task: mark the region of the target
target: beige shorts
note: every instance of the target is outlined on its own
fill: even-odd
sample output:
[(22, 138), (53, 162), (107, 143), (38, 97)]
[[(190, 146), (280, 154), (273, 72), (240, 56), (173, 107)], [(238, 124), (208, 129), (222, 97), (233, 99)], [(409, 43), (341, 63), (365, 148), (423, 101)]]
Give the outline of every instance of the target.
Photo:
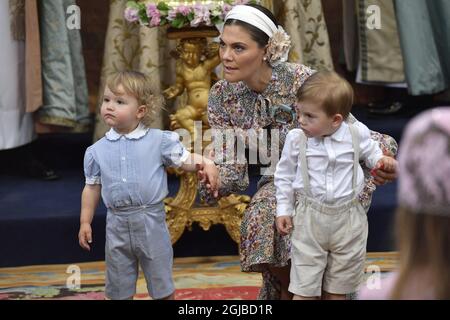
[(365, 264), (368, 229), (367, 215), (361, 204), (355, 199), (343, 205), (333, 207), (323, 205), (311, 199), (304, 197), (297, 206), (295, 215), (293, 219), (294, 229), (292, 234), (291, 265), (291, 270), (289, 291), (296, 295), (307, 297), (320, 297), (323, 291), (334, 294), (348, 294), (356, 291), (362, 280)]

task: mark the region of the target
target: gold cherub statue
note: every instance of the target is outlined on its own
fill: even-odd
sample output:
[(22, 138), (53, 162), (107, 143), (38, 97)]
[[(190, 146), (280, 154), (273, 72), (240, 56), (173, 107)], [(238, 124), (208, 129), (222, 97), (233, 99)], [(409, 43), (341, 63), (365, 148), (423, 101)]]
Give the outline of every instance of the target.
[(172, 52), (177, 60), (176, 67), (176, 84), (170, 87), (164, 91), (164, 95), (167, 99), (171, 99), (181, 95), (186, 89), (187, 95), (187, 100), (186, 105), (180, 106), (175, 114), (170, 116), (170, 126), (172, 130), (180, 128), (184, 128), (190, 132), (193, 142), (197, 137), (194, 124), (195, 121), (202, 121), (203, 128), (209, 128), (206, 112), (209, 92), (213, 80), (215, 80), (214, 68), (220, 63), (220, 58), (218, 54), (219, 47), (218, 43), (213, 42), (209, 44), (206, 38), (188, 38), (181, 39), (177, 47), (176, 51)]

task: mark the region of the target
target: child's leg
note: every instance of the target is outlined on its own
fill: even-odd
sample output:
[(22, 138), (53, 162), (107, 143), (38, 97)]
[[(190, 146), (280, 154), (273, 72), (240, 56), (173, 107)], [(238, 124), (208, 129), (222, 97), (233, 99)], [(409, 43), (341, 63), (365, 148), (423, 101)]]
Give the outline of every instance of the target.
[(173, 300), (175, 289), (172, 275), (173, 263), (173, 251), (170, 236), (165, 221), (165, 212), (159, 213), (162, 218), (158, 220), (153, 213), (149, 214), (145, 213), (133, 218), (137, 220), (132, 222), (141, 227), (135, 229), (133, 235), (139, 239), (139, 246), (136, 247), (135, 253), (139, 260), (139, 262), (145, 277), (149, 294), (154, 300)]
[(296, 209), (296, 214), (293, 220), (294, 229), (291, 238), (291, 265), (289, 291), (295, 295), (295, 299), (303, 299), (314, 300), (321, 296), (322, 290), (322, 279), (327, 265), (328, 247), (327, 249), (328, 235), (327, 228), (329, 224), (329, 220), (327, 215), (323, 214), (311, 205), (300, 204)]
[(346, 295), (357, 291), (363, 278), (366, 256), (366, 250), (368, 231), (367, 217), (365, 211), (360, 204), (356, 204), (349, 209), (347, 214), (343, 214), (336, 219), (330, 241), (332, 250), (330, 250), (328, 257), (328, 265), (323, 280), (323, 285), (324, 299), (346, 299)]
[(158, 300), (175, 300), (175, 293), (172, 293), (172, 294), (164, 298)]
[(138, 276), (138, 262), (131, 249), (130, 236), (127, 225), (126, 218), (118, 216), (114, 214), (108, 213), (106, 231), (105, 259), (106, 265), (106, 272), (105, 295), (106, 299), (117, 300), (131, 300), (136, 292), (136, 284)]
[(140, 263), (146, 279), (148, 292), (151, 297), (156, 300), (174, 300), (174, 294), (175, 290), (172, 275), (172, 253), (171, 251), (167, 254), (162, 255), (152, 258), (154, 259), (150, 259), (140, 256)]

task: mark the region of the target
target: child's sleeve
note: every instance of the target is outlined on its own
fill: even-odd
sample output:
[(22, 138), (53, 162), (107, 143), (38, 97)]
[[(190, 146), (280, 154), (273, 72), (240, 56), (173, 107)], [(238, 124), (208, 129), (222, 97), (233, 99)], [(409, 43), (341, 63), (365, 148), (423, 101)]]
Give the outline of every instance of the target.
[(162, 131), (162, 140), (161, 145), (162, 153), (161, 151), (162, 157), (162, 161), (165, 166), (178, 168), (184, 164), (191, 154), (183, 145), (180, 140), (180, 138), (178, 134), (174, 132), (168, 131)]
[(360, 160), (364, 161), (367, 167), (371, 169), (375, 167), (377, 162), (383, 157), (383, 153), (378, 143), (371, 138), (370, 131), (367, 126), (360, 122), (356, 122), (355, 124), (358, 129), (360, 136)]
[(293, 183), (295, 179), (298, 165), (299, 147), (300, 134), (299, 129), (294, 129), (287, 134), (280, 161), (278, 162), (274, 176), (274, 182), (276, 189), (276, 198), (277, 202), (276, 209), (277, 217), (282, 216), (293, 216), (294, 210), (295, 198), (293, 186)]
[(92, 146), (86, 150), (84, 158), (84, 168), (85, 180), (87, 185), (99, 185), (101, 184), (101, 180), (100, 167), (94, 157)]

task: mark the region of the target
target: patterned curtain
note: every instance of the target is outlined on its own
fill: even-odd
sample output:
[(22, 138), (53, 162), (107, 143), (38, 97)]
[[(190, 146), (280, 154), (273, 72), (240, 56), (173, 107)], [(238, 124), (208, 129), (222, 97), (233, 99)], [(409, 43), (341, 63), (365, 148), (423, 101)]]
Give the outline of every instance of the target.
[(277, 1), (273, 0), (274, 12), (279, 22), (283, 25), (290, 36), (293, 44), (289, 59), (290, 61), (304, 64), (317, 70), (333, 70), (334, 68), (331, 53), (330, 43), (326, 23), (324, 17), (321, 1), (313, 0), (289, 0)]
[(35, 112), (42, 104), (42, 90), (41, 67), (41, 57), (39, 25), (38, 11), (37, 4), (37, 0), (9, 0), (11, 33), (14, 40), (18, 40), (25, 41), (25, 70), (26, 112)]
[[(400, 85), (405, 82), (404, 64), (395, 14), (394, 0), (358, 0), (355, 7), (357, 16), (358, 30), (359, 53), (358, 56), (359, 60), (360, 76), (357, 80), (368, 84), (372, 83), (376, 85), (394, 83)], [(370, 5), (380, 8), (380, 18), (381, 28), (370, 30), (367, 26), (368, 16), (367, 9)]]
[(87, 132), (91, 124), (88, 105), (88, 94), (84, 62), (84, 58), (82, 54), (82, 44), (80, 31), (76, 29), (70, 31), (66, 23), (66, 11), (68, 7), (76, 4), (75, 0), (38, 0), (41, 47), (43, 91), (43, 105), (38, 111), (38, 119), (42, 124), (62, 126), (74, 132)]
[(423, 1), (419, 0), (395, 0), (396, 14), (405, 67), (406, 78), (410, 95), (417, 95), (434, 94), (450, 88), (450, 2), (446, 0)]
[[(101, 99), (105, 78), (113, 72), (124, 69), (133, 69), (138, 70), (150, 76), (155, 86), (154, 90), (160, 91), (164, 89), (175, 81), (175, 63), (168, 53), (174, 48), (175, 42), (167, 40), (163, 29), (142, 27), (127, 23), (123, 18), (123, 13), (125, 9), (127, 0), (111, 0), (109, 21), (105, 46), (104, 60), (101, 77), (99, 97)], [(281, 1), (269, 0), (262, 0), (261, 4), (270, 9), (275, 13), (280, 22), (291, 36), (293, 44), (293, 49), (290, 55), (290, 61), (302, 63), (318, 70), (332, 70), (333, 66), (327, 30), (322, 9), (321, 2), (316, 0), (285, 0)], [(97, 113), (96, 129), (94, 135), (94, 140), (100, 139), (108, 129)], [(166, 115), (162, 114), (153, 122), (152, 127), (163, 128)]]
[[(141, 27), (135, 24), (131, 24), (125, 21), (123, 17), (126, 6), (127, 0), (111, 0), (110, 5), (110, 12), (100, 84), (99, 100), (98, 105), (100, 107), (105, 81), (110, 74), (125, 69), (139, 70), (151, 78), (155, 92), (160, 92), (174, 81), (175, 77), (175, 65), (171, 61), (169, 53), (174, 47), (176, 42), (167, 40), (165, 29)], [(94, 140), (101, 139), (109, 128), (105, 125), (97, 112), (96, 126), (94, 134)], [(163, 128), (163, 115), (159, 114), (154, 120), (152, 127), (159, 128)]]

